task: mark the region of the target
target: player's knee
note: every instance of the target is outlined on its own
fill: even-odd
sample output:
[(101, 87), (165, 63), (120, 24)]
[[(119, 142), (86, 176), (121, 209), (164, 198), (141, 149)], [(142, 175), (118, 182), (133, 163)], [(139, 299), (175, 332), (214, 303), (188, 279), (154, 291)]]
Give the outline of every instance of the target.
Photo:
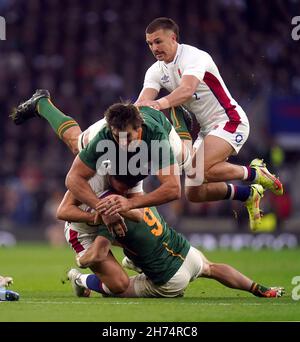
[(201, 276), (205, 277), (210, 278), (212, 273), (212, 269), (213, 263), (212, 263), (207, 260), (203, 260), (203, 264), (201, 273), (200, 277)]
[(71, 147), (70, 145), (70, 148), (72, 152), (75, 156), (79, 153), (79, 150), (77, 146), (76, 145), (72, 145)]

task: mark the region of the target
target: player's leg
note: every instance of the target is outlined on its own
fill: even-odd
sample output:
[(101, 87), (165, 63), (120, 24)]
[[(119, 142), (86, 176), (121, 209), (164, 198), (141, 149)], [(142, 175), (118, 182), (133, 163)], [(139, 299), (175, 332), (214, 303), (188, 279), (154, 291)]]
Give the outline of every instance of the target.
[(127, 286), (129, 281), (126, 273), (110, 252), (111, 243), (105, 236), (97, 236), (98, 232), (92, 233), (82, 233), (76, 230), (75, 231), (74, 223), (67, 222), (65, 226), (65, 236), (68, 243), (76, 253), (76, 262), (79, 267), (90, 267), (92, 271), (96, 272), (99, 278), (94, 274), (89, 277), (85, 274), (81, 274), (77, 269), (71, 269), (68, 273), (68, 277), (72, 284), (74, 290), (77, 296), (87, 296), (89, 293), (84, 289), (90, 289), (88, 285), (93, 286), (92, 290), (105, 294), (109, 294), (115, 291), (118, 293), (124, 291)]
[(217, 183), (205, 183), (200, 186), (186, 186), (185, 189), (187, 198), (192, 202), (203, 202), (219, 200), (237, 200), (244, 203), (248, 213), (249, 219), (249, 224), (252, 231), (255, 231), (259, 229), (261, 222), (260, 202), (262, 197), (264, 193), (264, 189), (261, 185), (257, 184), (253, 184), (248, 186), (242, 185), (237, 186), (231, 184), (227, 184), (223, 182)]
[(105, 295), (114, 296), (124, 292), (127, 288), (129, 284), (129, 277), (110, 251), (109, 251), (108, 255), (101, 262), (93, 263), (89, 268), (95, 273), (89, 274), (84, 274), (75, 269), (71, 269), (68, 273), (68, 278), (71, 282), (77, 296), (81, 297), (88, 296), (91, 291), (97, 292)]
[(50, 95), (48, 91), (42, 89), (37, 91), (30, 99), (25, 102), (20, 104), (12, 113), (10, 116), (15, 123), (19, 125), (32, 118), (37, 117), (42, 117), (48, 121), (54, 131), (67, 145), (74, 154), (78, 154), (78, 138), (81, 133), (81, 130), (78, 123), (71, 117), (64, 114), (56, 107), (52, 103), (50, 99)]
[(190, 280), (189, 274), (183, 269), (178, 271), (169, 281), (162, 285), (154, 284), (144, 273), (134, 276), (130, 277), (130, 281), (129, 285), (126, 290), (122, 293), (118, 294), (117, 297), (132, 298), (136, 297), (143, 298), (168, 298), (183, 297), (184, 291), (188, 285)]
[(145, 298), (162, 297), (171, 298), (183, 296), (184, 292), (188, 285), (190, 281), (196, 278), (200, 274), (203, 267), (203, 263), (202, 258), (199, 258), (199, 251), (192, 247), (191, 247), (184, 261), (175, 274), (169, 281), (162, 285), (158, 285), (154, 283), (143, 273), (132, 277), (130, 277), (130, 281), (128, 287), (124, 292), (117, 294), (111, 294), (111, 296), (124, 297), (141, 297)]
[(63, 140), (75, 156), (78, 152), (78, 136), (82, 133), (81, 129), (76, 121), (71, 117), (66, 115), (62, 112), (51, 102), (50, 98), (43, 98), (38, 101), (37, 106), (37, 110), (40, 116), (41, 116), (47, 120), (59, 138)]
[(85, 290), (89, 290), (88, 295), (90, 291), (97, 292), (109, 296), (115, 296), (119, 294), (124, 292), (127, 288), (129, 284), (129, 277), (110, 251), (105, 259), (100, 262), (91, 264), (90, 269), (95, 273), (89, 274), (84, 274), (75, 269), (71, 269), (68, 273), (68, 277), (71, 281), (74, 289), (77, 296), (87, 296), (85, 295), (80, 295), (86, 293)]
[(245, 141), (247, 138), (247, 132), (242, 127), (238, 134), (232, 134), (223, 130), (220, 126), (207, 135), (204, 139), (204, 177), (207, 182), (212, 182), (236, 180), (241, 180), (262, 185), (265, 188), (270, 190), (278, 195), (282, 195), (283, 191), (283, 187), (279, 179), (270, 173), (261, 159), (254, 159), (249, 166), (244, 166), (232, 164), (227, 161), (230, 156), (239, 152), (245, 142), (244, 140), (237, 143), (239, 137), (245, 136)]
[(196, 151), (193, 156), (194, 160), (197, 156), (199, 161), (198, 153), (201, 153), (201, 148), (204, 148), (203, 157), (202, 156), (203, 163), (194, 163), (198, 169), (204, 165), (203, 172), (206, 183), (192, 186), (186, 185), (185, 190), (187, 198), (193, 202), (201, 202), (221, 200), (237, 200), (243, 202), (247, 209), (249, 217), (250, 227), (254, 231), (258, 229), (261, 223), (261, 215), (259, 206), (261, 198), (263, 197), (264, 189), (260, 184), (240, 185), (227, 184), (219, 181), (238, 180), (247, 180), (251, 182), (256, 182), (258, 173), (255, 168), (231, 164), (227, 162), (228, 157), (233, 154), (238, 152), (241, 146), (235, 149), (227, 140), (214, 135), (209, 135), (204, 138), (202, 145), (195, 143)]
[(138, 275), (130, 278), (130, 284), (125, 292), (118, 296), (125, 297), (164, 297), (169, 298), (180, 297), (184, 295), (184, 292), (191, 280), (197, 277), (201, 272), (202, 267), (203, 263), (199, 256), (198, 252), (195, 248), (191, 247), (183, 262), (173, 277), (164, 284), (160, 285), (155, 284), (147, 277), (143, 274)]
[[(106, 294), (111, 294), (116, 295), (124, 292), (127, 288), (129, 284), (129, 278), (126, 272), (118, 262), (113, 255), (111, 251), (109, 251), (108, 256), (102, 261), (91, 266), (90, 269), (97, 275), (98, 283), (101, 278), (102, 287)], [(93, 289), (94, 291), (97, 287)]]
[(281, 287), (267, 287), (254, 282), (249, 278), (231, 266), (226, 264), (216, 263), (209, 262), (199, 250), (199, 259), (201, 258), (203, 261), (203, 266), (201, 272), (198, 277), (203, 277), (213, 279), (232, 289), (237, 289), (249, 292), (256, 296), (261, 297), (281, 297), (284, 293), (284, 289)]
[(76, 262), (79, 267), (84, 268), (90, 267), (94, 264), (97, 264), (105, 260), (109, 253), (111, 246), (111, 242), (106, 238), (102, 236), (97, 236), (95, 239), (89, 246), (85, 253), (77, 256), (76, 258)]

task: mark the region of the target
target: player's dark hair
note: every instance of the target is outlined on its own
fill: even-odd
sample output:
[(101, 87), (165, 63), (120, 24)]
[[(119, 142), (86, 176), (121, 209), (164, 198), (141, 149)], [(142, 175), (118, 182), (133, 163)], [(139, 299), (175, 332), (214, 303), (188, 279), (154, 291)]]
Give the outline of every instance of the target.
[(112, 105), (105, 111), (104, 116), (106, 119), (107, 123), (110, 128), (113, 127), (119, 130), (125, 130), (128, 125), (132, 125), (135, 130), (139, 128), (143, 124), (143, 119), (137, 107), (130, 103), (117, 103)]
[(147, 33), (145, 34), (151, 34), (158, 30), (162, 29), (163, 30), (169, 30), (173, 31), (176, 35), (176, 40), (178, 43), (179, 39), (179, 28), (175, 21), (169, 18), (165, 17), (161, 17), (154, 19), (147, 27), (145, 32)]

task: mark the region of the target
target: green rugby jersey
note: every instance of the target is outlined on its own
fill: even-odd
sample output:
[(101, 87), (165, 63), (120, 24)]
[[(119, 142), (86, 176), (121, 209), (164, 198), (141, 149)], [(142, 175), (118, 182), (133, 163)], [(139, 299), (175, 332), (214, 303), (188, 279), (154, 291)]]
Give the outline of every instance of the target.
[(149, 120), (153, 120), (160, 124), (165, 130), (168, 134), (169, 134), (172, 128), (172, 125), (165, 115), (160, 111), (154, 109), (150, 107), (146, 107), (144, 106), (139, 108), (140, 112), (144, 118), (146, 118)]
[[(116, 237), (116, 240), (123, 248), (125, 255), (131, 259), (137, 267), (140, 267), (147, 276), (157, 285), (162, 285), (171, 279), (181, 266), (190, 248), (189, 242), (180, 234), (168, 226), (155, 207), (144, 208), (144, 219), (140, 222), (134, 222), (130, 220), (125, 220), (128, 230), (123, 238)], [(112, 237), (105, 226), (100, 226), (100, 230), (99, 234), (106, 237), (112, 241)]]
[(150, 166), (154, 174), (159, 170), (174, 164), (175, 162), (173, 151), (169, 142), (169, 136), (172, 126), (164, 114), (149, 107), (141, 107), (140, 111), (144, 120), (142, 127), (142, 132), (141, 139), (136, 148), (131, 151), (121, 149), (107, 126), (103, 127), (85, 149), (79, 153), (79, 157), (89, 168), (100, 171), (104, 160), (111, 160), (111, 174), (116, 175), (133, 178), (137, 182), (146, 177), (149, 173)]

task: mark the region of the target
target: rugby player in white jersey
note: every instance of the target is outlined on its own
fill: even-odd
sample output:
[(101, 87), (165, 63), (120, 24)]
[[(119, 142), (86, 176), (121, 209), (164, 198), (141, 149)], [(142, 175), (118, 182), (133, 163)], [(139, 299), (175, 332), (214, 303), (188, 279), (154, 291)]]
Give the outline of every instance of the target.
[[(204, 184), (197, 186), (186, 186), (186, 197), (193, 202), (213, 201), (230, 199), (244, 201), (249, 214), (250, 226), (253, 230), (258, 229), (261, 221), (259, 203), (265, 189), (269, 189), (277, 195), (283, 195), (283, 187), (280, 181), (269, 172), (262, 160), (254, 159), (249, 166), (243, 166), (231, 164), (226, 160), (232, 155), (236, 155), (248, 138), (249, 132), (249, 124), (248, 119), (244, 111), (232, 97), (222, 79), (218, 69), (212, 58), (208, 53), (190, 45), (179, 44), (179, 27), (172, 19), (161, 17), (152, 21), (146, 29), (146, 41), (151, 51), (157, 60), (146, 72), (143, 88), (136, 103), (140, 106), (150, 106), (158, 110), (162, 110), (176, 106), (182, 105), (194, 114), (201, 128), (197, 139), (194, 144), (194, 159), (197, 155), (197, 151), (201, 145), (204, 150)], [(225, 183), (231, 180), (244, 180), (253, 183), (248, 186), (237, 186)], [(163, 88), (170, 92), (167, 96), (157, 99), (159, 91)], [(183, 119), (177, 116), (176, 123), (178, 128)]]

